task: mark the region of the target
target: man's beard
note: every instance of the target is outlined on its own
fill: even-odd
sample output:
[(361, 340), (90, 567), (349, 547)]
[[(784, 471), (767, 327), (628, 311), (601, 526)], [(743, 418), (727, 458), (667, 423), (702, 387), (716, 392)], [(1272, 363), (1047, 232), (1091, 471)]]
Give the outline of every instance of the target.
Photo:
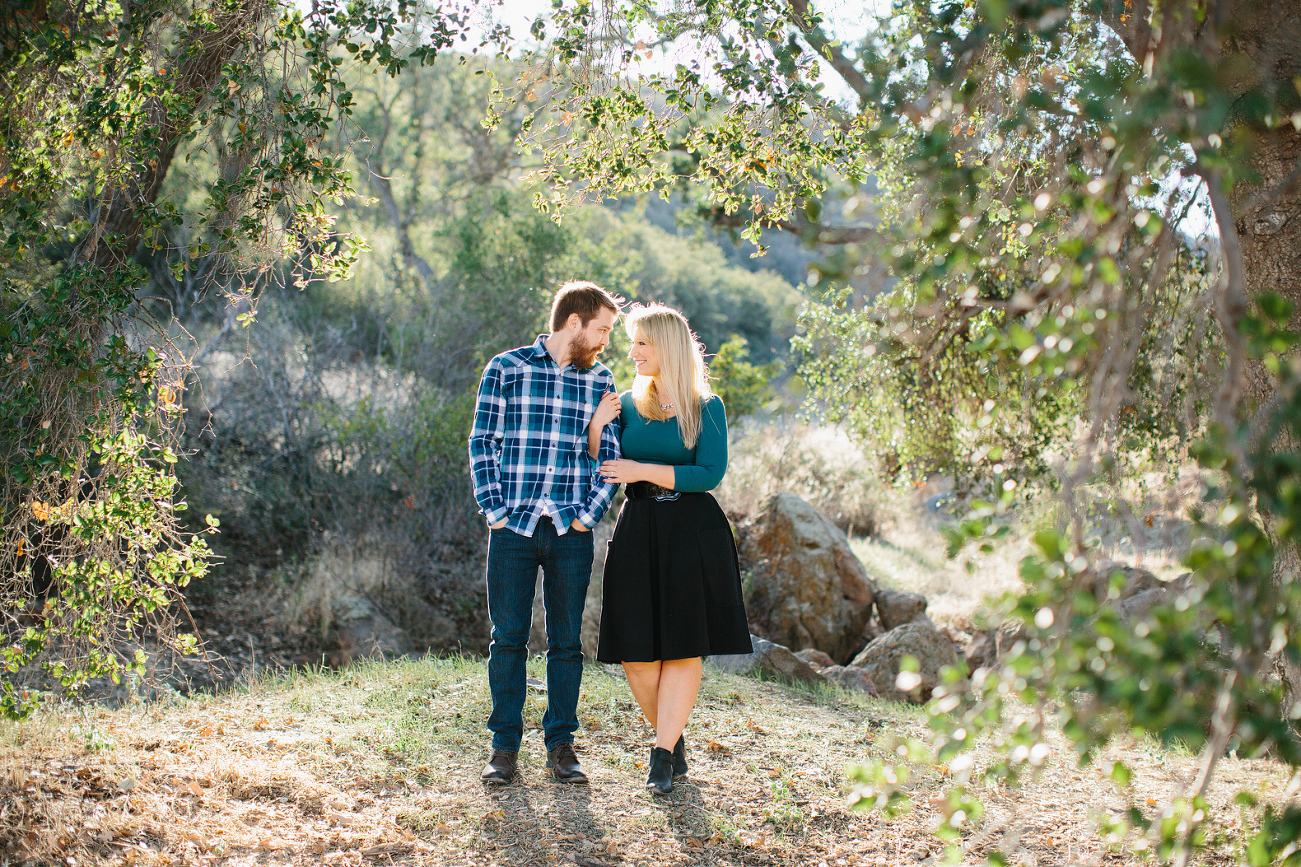
[(569, 347), (570, 362), (580, 370), (592, 367), (601, 351), (602, 347), (589, 343), (586, 339), (585, 335), (581, 333), (572, 338)]

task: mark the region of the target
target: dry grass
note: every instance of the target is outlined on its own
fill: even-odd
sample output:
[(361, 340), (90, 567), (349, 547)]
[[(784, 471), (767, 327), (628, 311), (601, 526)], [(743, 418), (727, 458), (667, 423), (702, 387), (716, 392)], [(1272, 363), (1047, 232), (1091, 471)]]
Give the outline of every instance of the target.
[[(53, 715), (0, 728), (0, 864), (336, 864), (667, 865), (900, 865), (939, 857), (937, 794), (950, 777), (945, 766), (915, 768), (914, 809), (894, 818), (847, 808), (845, 767), (884, 754), (891, 738), (926, 736), (920, 711), (838, 691), (815, 692), (710, 673), (688, 733), (691, 774), (668, 798), (652, 798), (642, 788), (650, 737), (617, 670), (592, 665), (584, 681), (579, 752), (593, 780), (589, 787), (559, 786), (545, 776), (538, 727), (545, 699), (536, 693), (529, 699), (521, 781), (505, 788), (486, 788), (476, 779), (486, 748), (487, 686), (481, 661), (446, 659), (371, 665), (338, 674), (297, 675), (235, 693), (169, 705), (93, 711), (86, 719)], [(1121, 847), (1107, 848), (1092, 831), (1096, 817), (1120, 806), (1120, 798), (1099, 770), (1080, 768), (1063, 752), (1050, 759), (1040, 781), (1013, 790), (991, 782), (981, 792), (990, 809), (986, 821), (964, 841), (964, 861), (975, 861), (993, 845), (1010, 849), (1023, 864), (1141, 863)], [(1136, 773), (1133, 796), (1157, 810), (1191, 774), (1194, 759), (1137, 742), (1123, 752)], [(1287, 773), (1269, 761), (1227, 760), (1212, 798), (1217, 812), (1231, 811), (1227, 797), (1244, 786), (1269, 800), (1280, 801)]]
[(781, 492), (793, 493), (811, 504), (817, 511), (850, 534), (873, 534), (890, 521), (900, 499), (880, 481), (859, 447), (843, 430), (833, 427), (805, 426), (786, 419), (764, 423), (748, 422), (733, 434), (727, 475), (715, 493), (725, 512), (737, 519), (756, 515), (770, 495)]

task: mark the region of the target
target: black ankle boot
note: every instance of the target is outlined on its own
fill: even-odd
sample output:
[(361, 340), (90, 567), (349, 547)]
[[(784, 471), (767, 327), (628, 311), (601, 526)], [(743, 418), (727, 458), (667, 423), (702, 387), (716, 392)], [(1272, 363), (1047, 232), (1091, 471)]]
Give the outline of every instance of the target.
[(666, 795), (672, 792), (673, 786), (673, 752), (655, 746), (650, 753), (649, 770), (646, 786), (653, 794)]
[(680, 736), (673, 749), (673, 777), (676, 779), (687, 776), (688, 771), (688, 766), (685, 755), (685, 741), (684, 736)]

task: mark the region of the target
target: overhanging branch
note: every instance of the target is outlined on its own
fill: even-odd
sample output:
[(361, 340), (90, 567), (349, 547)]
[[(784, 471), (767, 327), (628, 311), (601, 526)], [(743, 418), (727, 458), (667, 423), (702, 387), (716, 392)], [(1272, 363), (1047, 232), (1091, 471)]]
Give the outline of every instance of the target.
[(829, 245), (841, 245), (877, 242), (883, 237), (879, 230), (865, 226), (841, 226), (821, 224), (802, 219), (752, 218), (738, 212), (728, 213), (720, 209), (714, 209), (707, 214), (710, 221), (719, 226), (740, 229), (756, 223), (762, 228), (776, 228), (799, 236), (810, 242)]

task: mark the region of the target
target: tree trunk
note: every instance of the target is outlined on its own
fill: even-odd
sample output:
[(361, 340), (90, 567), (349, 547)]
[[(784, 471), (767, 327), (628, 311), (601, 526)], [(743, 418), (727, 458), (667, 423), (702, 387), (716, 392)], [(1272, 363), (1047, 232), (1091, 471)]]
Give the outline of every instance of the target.
[(1301, 328), (1301, 133), (1289, 124), (1277, 132), (1263, 136), (1258, 141), (1253, 166), (1260, 179), (1257, 184), (1239, 184), (1231, 194), (1242, 252), (1248, 290), (1251, 295), (1272, 291), (1288, 297), (1295, 305), (1290, 328)]
[[(192, 128), (198, 108), (209, 94), (222, 69), (248, 42), (252, 32), (268, 16), (271, 6), (264, 0), (246, 0), (232, 5), (215, 3), (210, 26), (192, 26), (174, 55), (180, 59), (165, 96), (154, 96), (142, 110), (148, 120), (140, 125), (143, 132), (134, 140), (120, 143), (120, 152), (132, 163), (122, 181), (106, 184), (93, 209), (91, 230), (75, 247), (71, 260), (74, 264), (90, 263), (105, 269), (128, 266), (138, 247), (144, 224), (141, 213), (156, 202), (180, 140)], [(147, 145), (142, 139), (152, 137), (157, 144)]]
[[(1288, 329), (1301, 332), (1301, 132), (1292, 126), (1260, 140), (1253, 165), (1259, 177), (1259, 183), (1237, 185), (1232, 196), (1248, 291), (1251, 296), (1273, 291), (1289, 299), (1294, 306)], [(1271, 434), (1265, 424), (1275, 398), (1273, 376), (1258, 362), (1248, 366), (1247, 402), (1254, 419), (1257, 437)], [(1301, 559), (1295, 541), (1278, 537), (1269, 515), (1263, 516), (1275, 545), (1275, 575), (1281, 582), (1301, 579)], [(1301, 668), (1281, 653), (1275, 659), (1275, 670), (1286, 690), (1286, 708), (1294, 707), (1301, 699)], [(1275, 449), (1297, 451), (1301, 446), (1293, 437), (1285, 434), (1269, 444)]]

